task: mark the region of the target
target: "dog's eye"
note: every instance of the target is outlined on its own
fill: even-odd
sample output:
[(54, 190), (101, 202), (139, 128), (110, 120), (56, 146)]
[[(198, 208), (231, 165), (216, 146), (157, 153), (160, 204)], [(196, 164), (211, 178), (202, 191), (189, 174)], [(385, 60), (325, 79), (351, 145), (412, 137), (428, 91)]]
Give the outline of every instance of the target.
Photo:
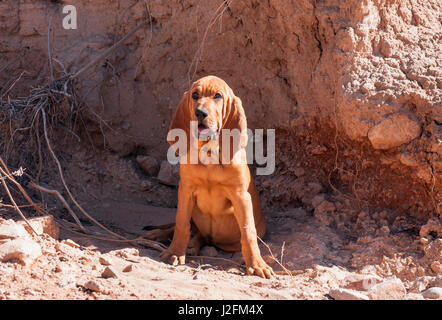
[(196, 91), (192, 93), (192, 100), (193, 98), (196, 102), (199, 98), (199, 95), (197, 91)]
[(220, 93), (216, 93), (214, 96), (214, 99), (218, 99), (222, 98), (221, 94)]

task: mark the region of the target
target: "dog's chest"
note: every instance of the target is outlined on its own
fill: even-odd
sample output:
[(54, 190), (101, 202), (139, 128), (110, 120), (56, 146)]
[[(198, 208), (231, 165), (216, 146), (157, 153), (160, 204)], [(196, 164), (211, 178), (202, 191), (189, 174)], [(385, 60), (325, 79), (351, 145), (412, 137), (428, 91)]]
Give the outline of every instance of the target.
[(201, 212), (205, 214), (213, 215), (228, 214), (233, 213), (232, 203), (228, 199), (223, 188), (215, 184), (210, 186), (203, 186), (197, 187), (194, 193), (196, 205)]

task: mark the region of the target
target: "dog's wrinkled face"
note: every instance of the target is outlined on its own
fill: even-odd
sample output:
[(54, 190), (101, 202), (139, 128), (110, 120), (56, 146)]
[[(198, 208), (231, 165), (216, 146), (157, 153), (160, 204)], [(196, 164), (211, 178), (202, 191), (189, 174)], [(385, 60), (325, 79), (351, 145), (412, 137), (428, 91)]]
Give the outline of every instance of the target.
[[(190, 89), (184, 93), (178, 105), (171, 123), (169, 127), (169, 133), (172, 133), (172, 138), (168, 140), (175, 152), (179, 151), (181, 157), (185, 156), (190, 157), (190, 150), (194, 148), (201, 149), (205, 146), (207, 150), (215, 151), (214, 154), (218, 154), (221, 162), (229, 163), (233, 156), (237, 154), (239, 150), (245, 148), (247, 144), (247, 123), (241, 100), (234, 94), (232, 90), (225, 81), (215, 76), (210, 75), (202, 78), (193, 83)], [(187, 140), (185, 146), (179, 144), (181, 134), (176, 133), (175, 129), (181, 130), (180, 133), (184, 132)], [(195, 160), (189, 159), (190, 163)]]
[(191, 96), (191, 107), (192, 119), (198, 121), (198, 133), (200, 140), (206, 140), (209, 138), (214, 138), (219, 132), (222, 126), (224, 103), (228, 93), (226, 89), (224, 81), (218, 81), (218, 79), (214, 77), (206, 77), (194, 83), (189, 93)]

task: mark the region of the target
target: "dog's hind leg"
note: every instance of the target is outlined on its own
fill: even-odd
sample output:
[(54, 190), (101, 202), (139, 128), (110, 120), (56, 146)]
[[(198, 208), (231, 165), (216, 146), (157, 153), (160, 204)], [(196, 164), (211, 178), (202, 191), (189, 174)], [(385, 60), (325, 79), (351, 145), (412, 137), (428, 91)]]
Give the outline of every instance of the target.
[(164, 242), (169, 240), (172, 239), (174, 232), (175, 227), (175, 223), (170, 224), (157, 226), (147, 226), (142, 229), (145, 230), (149, 230), (142, 236), (147, 239), (155, 241)]

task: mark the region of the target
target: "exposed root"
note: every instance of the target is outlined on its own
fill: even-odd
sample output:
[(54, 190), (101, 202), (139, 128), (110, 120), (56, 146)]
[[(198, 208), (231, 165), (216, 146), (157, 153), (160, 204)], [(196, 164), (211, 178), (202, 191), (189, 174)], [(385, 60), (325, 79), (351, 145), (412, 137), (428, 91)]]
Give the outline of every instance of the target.
[(87, 233), (84, 227), (81, 223), (76, 215), (72, 210), (69, 205), (60, 193), (56, 190), (48, 189), (36, 184), (32, 182), (31, 181), (28, 185), (33, 188), (50, 194), (56, 195), (57, 197), (63, 204), (75, 221), (80, 229), (81, 230), (86, 233)]
[[(146, 239), (139, 238), (130, 240), (108, 229), (84, 210), (74, 197), (65, 180), (61, 165), (51, 145), (48, 132), (49, 126), (54, 125), (59, 126), (66, 119), (77, 118), (81, 110), (74, 87), (74, 80), (86, 71), (90, 69), (101, 60), (107, 56), (120, 46), (139, 29), (148, 23), (152, 23), (152, 18), (149, 14), (149, 18), (144, 20), (133, 28), (117, 42), (81, 68), (76, 72), (69, 75), (61, 62), (53, 59), (63, 67), (63, 76), (55, 79), (55, 71), (53, 67), (50, 42), (52, 15), (49, 23), (47, 35), (48, 39), (48, 55), (50, 71), (50, 84), (33, 88), (28, 97), (16, 99), (2, 99), (15, 85), (21, 78), (24, 72), (13, 82), (6, 91), (1, 93), (0, 100), (0, 109), (10, 114), (11, 140), (6, 149), (9, 150), (9, 146), (13, 144), (12, 120), (14, 116), (17, 123), (28, 123), (24, 127), (15, 130), (28, 130), (31, 137), (35, 136), (37, 141), (38, 167), (36, 179), (32, 178), (35, 182), (30, 182), (29, 186), (39, 191), (55, 195), (60, 200), (76, 222), (78, 228), (88, 236), (103, 240), (142, 244), (161, 251), (165, 249), (163, 245)], [(96, 236), (89, 234), (67, 202), (58, 191), (40, 186), (39, 182), (43, 169), (43, 158), (39, 121), (42, 121), (44, 138), (50, 154), (56, 164), (61, 181), (70, 199), (78, 209), (82, 213), (92, 222), (106, 232), (119, 240)], [(12, 203), (12, 207), (17, 211), (23, 220), (27, 221), (11, 194), (5, 180), (8, 179), (15, 184), (29, 203), (41, 214), (49, 214), (36, 205), (27, 194), (22, 186), (17, 182), (9, 171), (4, 161), (0, 158), (4, 169), (0, 168), (2, 184)], [(65, 102), (70, 106), (69, 115), (59, 107)], [(74, 136), (79, 137), (69, 128), (62, 128)]]

